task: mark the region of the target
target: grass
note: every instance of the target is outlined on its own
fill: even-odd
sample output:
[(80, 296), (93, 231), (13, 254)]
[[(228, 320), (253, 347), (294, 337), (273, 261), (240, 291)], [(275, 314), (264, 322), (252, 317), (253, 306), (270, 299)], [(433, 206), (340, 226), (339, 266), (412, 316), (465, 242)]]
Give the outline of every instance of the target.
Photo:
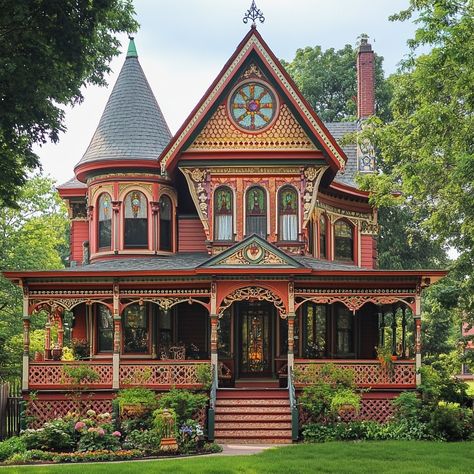
[(271, 449), (257, 455), (245, 456), (220, 456), (154, 461), (140, 461), (110, 464), (104, 463), (83, 465), (29, 466), (1, 468), (0, 474), (23, 473), (43, 474), (48, 473), (101, 473), (105, 474), (138, 473), (142, 474), (155, 473), (190, 473), (194, 474), (207, 473), (223, 474), (232, 473), (296, 474), (309, 473), (391, 473), (395, 474), (406, 473), (414, 474), (421, 473), (461, 473), (474, 472), (474, 442), (450, 443), (399, 441), (386, 441), (384, 442), (338, 442), (322, 444), (300, 445)]

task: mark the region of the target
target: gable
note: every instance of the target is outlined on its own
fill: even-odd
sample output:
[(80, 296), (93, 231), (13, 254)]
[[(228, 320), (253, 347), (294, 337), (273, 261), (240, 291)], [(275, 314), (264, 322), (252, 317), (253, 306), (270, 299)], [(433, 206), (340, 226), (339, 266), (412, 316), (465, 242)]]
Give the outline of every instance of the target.
[(257, 235), (252, 235), (223, 252), (213, 257), (197, 268), (234, 268), (238, 267), (253, 268), (269, 267), (272, 268), (300, 268), (304, 267), (300, 263), (290, 256), (286, 254)]
[[(230, 133), (233, 146), (236, 142), (241, 146), (237, 149), (245, 151), (245, 146), (261, 150), (255, 137), (243, 139), (240, 131), (229, 131), (228, 117), (224, 118), (222, 113), (226, 112), (225, 108), (219, 110), (232, 85), (238, 78), (250, 57), (255, 57), (260, 62), (262, 67), (268, 74), (268, 83), (277, 87), (281, 95), (281, 105), (287, 104), (288, 109), (282, 110), (283, 126), (287, 118), (298, 135), (300, 151), (316, 151), (319, 147), (323, 150), (329, 165), (336, 171), (344, 167), (346, 158), (342, 150), (301, 94), (278, 60), (265, 43), (256, 29), (252, 28), (246, 36), (209, 89), (164, 151), (159, 159), (163, 174), (167, 173), (176, 166), (179, 155), (188, 147), (194, 151), (202, 151), (215, 150), (222, 146), (227, 147), (223, 136)], [(288, 133), (284, 132), (282, 139), (282, 143), (290, 143)], [(268, 146), (271, 141), (268, 136), (264, 136), (264, 146)], [(210, 119), (213, 124), (205, 125)], [(280, 120), (279, 128), (281, 132), (282, 125)], [(216, 122), (218, 126), (216, 134)]]

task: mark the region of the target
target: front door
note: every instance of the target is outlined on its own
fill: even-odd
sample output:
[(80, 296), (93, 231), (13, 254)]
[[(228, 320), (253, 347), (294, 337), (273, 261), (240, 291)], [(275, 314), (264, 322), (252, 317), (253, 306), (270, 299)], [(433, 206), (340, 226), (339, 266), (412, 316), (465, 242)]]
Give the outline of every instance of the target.
[(237, 346), (239, 349), (239, 377), (267, 377), (272, 375), (272, 324), (274, 317), (274, 307), (270, 303), (263, 301), (252, 301), (248, 302), (242, 302), (237, 305), (237, 333), (238, 337)]

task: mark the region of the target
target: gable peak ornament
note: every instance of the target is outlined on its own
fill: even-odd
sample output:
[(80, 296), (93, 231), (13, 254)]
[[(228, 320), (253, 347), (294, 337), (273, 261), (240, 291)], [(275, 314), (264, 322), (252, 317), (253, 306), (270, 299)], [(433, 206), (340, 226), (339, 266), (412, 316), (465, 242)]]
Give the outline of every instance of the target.
[(266, 20), (261, 10), (257, 8), (255, 1), (256, 0), (252, 0), (252, 2), (251, 6), (247, 12), (245, 14), (243, 20), (244, 23), (247, 24), (249, 20), (252, 20), (252, 24), (251, 26), (252, 28), (256, 28), (256, 20), (259, 20), (261, 24), (262, 23)]

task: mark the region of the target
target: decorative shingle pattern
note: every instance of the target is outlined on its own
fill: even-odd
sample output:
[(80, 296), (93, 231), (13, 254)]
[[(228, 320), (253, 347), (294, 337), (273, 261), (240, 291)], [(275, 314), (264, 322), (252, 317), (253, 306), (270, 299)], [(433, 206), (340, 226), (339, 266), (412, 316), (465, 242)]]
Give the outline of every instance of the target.
[[(346, 166), (344, 171), (339, 171), (335, 177), (335, 181), (355, 187), (356, 187), (355, 178), (358, 170), (357, 157), (357, 147), (355, 143), (341, 147), (347, 156)], [(334, 122), (330, 123), (325, 123), (326, 126), (331, 135), (340, 143), (340, 141), (346, 134), (354, 132), (358, 130), (357, 122)]]
[(125, 159), (145, 159), (156, 160), (171, 138), (171, 133), (139, 62), (137, 57), (127, 57), (118, 78), (90, 144), (78, 165), (83, 163), (95, 161)]

